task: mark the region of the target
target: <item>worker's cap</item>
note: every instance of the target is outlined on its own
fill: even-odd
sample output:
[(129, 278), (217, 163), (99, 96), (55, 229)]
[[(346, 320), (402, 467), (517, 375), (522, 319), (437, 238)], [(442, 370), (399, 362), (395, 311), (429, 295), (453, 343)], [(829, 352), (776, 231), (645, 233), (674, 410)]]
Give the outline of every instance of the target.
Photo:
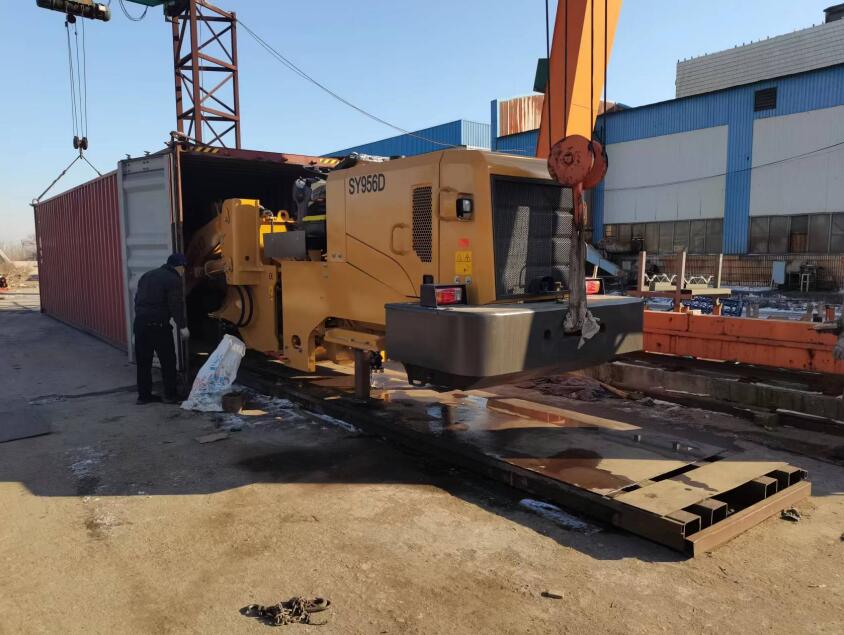
[(173, 253), (168, 257), (167, 261), (167, 265), (171, 267), (180, 267), (178, 266), (186, 267), (188, 263), (187, 259), (184, 254), (178, 253)]

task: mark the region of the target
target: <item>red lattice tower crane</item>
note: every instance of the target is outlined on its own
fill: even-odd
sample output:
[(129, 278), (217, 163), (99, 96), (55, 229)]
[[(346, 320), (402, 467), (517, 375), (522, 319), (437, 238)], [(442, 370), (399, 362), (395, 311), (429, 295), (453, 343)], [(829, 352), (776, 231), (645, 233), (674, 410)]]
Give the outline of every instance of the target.
[[(143, 19), (149, 7), (162, 6), (166, 20), (171, 23), (172, 31), (177, 131), (201, 145), (241, 148), (241, 129), (237, 49), (237, 20), (235, 12), (227, 12), (204, 0), (118, 0), (128, 18), (135, 20)], [(65, 13), (70, 21), (80, 18), (107, 21), (111, 18), (109, 6), (89, 0), (36, 0), (36, 4), (40, 7)], [(143, 15), (134, 17), (126, 11), (123, 1), (145, 6)]]

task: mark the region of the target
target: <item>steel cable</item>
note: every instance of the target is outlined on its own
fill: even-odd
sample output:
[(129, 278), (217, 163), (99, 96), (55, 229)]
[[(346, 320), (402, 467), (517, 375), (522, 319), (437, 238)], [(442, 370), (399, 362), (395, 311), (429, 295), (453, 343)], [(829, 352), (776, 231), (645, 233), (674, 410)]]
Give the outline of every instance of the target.
[(79, 40), (78, 28), (74, 21), (74, 36), (75, 44), (76, 66), (77, 90), (78, 109), (79, 119), (79, 129), (80, 135), (84, 137), (85, 133), (83, 127), (83, 107), (82, 66), (80, 61)]
[(591, 13), (590, 22), (590, 125), (593, 125), (593, 129), (590, 132), (590, 142), (594, 137), (594, 123), (595, 119), (594, 104), (594, 59), (595, 55), (594, 36), (594, 30), (595, 14), (594, 9), (596, 0), (590, 0)]
[(85, 22), (83, 17), (82, 22), (82, 82), (83, 92), (81, 97), (82, 101), (81, 107), (82, 113), (81, 117), (84, 122), (84, 128), (82, 131), (83, 138), (87, 138), (88, 134), (88, 121), (87, 98), (87, 60), (86, 41)]
[(119, 0), (119, 4), (124, 15), (131, 21), (138, 22), (142, 20), (146, 17), (149, 7), (145, 7), (140, 15), (136, 17), (131, 15), (126, 8), (123, 0)]
[(375, 121), (406, 135), (438, 146), (451, 148), (459, 146), (434, 140), (410, 131), (394, 124), (356, 105), (332, 90), (307, 73), (274, 48), (238, 18), (237, 23), (263, 48), (287, 68), (303, 79), (316, 86), (338, 101), (367, 117)]
[(551, 86), (551, 54), (550, 35), (549, 0), (545, 0), (545, 24), (547, 71), (546, 92), (546, 96), (548, 119), (548, 142), (549, 156), (550, 158), (552, 147), (552, 121)]
[(608, 65), (609, 61), (608, 56), (608, 0), (605, 0), (604, 15), (604, 95), (603, 104), (602, 127), (601, 142), (605, 153), (606, 151), (607, 104), (608, 84)]
[(75, 88), (76, 82), (74, 74), (74, 69), (70, 29), (70, 23), (66, 21), (65, 23), (66, 29), (69, 70), (69, 74), (71, 97), (71, 109), (73, 132), (75, 137), (78, 136), (78, 129), (77, 125), (78, 121), (76, 107), (76, 97)]

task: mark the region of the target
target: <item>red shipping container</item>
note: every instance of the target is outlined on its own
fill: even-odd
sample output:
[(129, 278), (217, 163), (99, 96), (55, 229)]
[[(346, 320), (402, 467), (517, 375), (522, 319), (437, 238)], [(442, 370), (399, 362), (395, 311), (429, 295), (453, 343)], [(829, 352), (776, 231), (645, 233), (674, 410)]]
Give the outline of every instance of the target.
[(35, 206), (35, 222), (37, 239), (41, 306), (42, 312), (68, 324), (90, 333), (122, 349), (127, 349), (127, 341), (117, 179), (116, 171), (67, 191)]

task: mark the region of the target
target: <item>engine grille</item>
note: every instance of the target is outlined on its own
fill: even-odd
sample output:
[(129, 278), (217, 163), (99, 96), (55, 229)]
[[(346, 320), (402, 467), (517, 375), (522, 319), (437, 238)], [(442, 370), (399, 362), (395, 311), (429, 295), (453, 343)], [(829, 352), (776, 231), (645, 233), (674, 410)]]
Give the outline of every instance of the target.
[(432, 201), (432, 186), (423, 186), (414, 188), (412, 194), (412, 244), (414, 251), (422, 262), (432, 262), (432, 227), (433, 221), (432, 212), (433, 208)]
[(571, 190), (555, 184), (524, 179), (492, 177), (492, 199), (493, 233), (497, 300), (547, 293), (548, 279), (561, 283), (563, 288), (568, 287), (572, 229), (572, 201)]

